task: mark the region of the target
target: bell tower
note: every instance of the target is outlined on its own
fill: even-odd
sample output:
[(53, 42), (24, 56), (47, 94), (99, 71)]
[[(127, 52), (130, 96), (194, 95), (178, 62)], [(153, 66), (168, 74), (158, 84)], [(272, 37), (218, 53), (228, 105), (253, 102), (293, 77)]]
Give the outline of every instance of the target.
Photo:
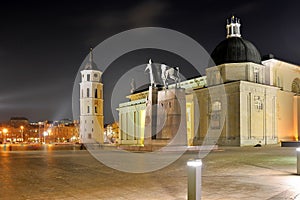
[(98, 70), (96, 65), (93, 60), (93, 51), (91, 48), (89, 56), (89, 59), (84, 68), (81, 72), (80, 93), (80, 141), (83, 143), (98, 143), (102, 144), (104, 140), (104, 136), (103, 131), (104, 133), (103, 117), (104, 119), (103, 112), (103, 84), (101, 83), (101, 79), (102, 71)]

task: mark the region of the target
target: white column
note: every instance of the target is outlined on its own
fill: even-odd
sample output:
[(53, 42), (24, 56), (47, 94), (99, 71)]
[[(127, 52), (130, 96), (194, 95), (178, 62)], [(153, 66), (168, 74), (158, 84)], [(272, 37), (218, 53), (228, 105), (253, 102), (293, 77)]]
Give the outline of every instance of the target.
[(201, 179), (202, 163), (201, 159), (194, 159), (196, 160), (191, 160), (187, 162), (188, 170), (188, 200), (200, 200), (201, 198)]

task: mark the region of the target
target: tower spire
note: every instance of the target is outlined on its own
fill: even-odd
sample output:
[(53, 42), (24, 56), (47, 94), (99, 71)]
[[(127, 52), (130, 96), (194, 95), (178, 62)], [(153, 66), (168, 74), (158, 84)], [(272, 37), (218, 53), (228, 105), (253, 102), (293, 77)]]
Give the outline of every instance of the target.
[(226, 30), (227, 28), (227, 34), (226, 38), (235, 37), (241, 37), (240, 26), (241, 26), (240, 19), (236, 17), (233, 14), (232, 17), (229, 19), (227, 19)]
[(90, 48), (89, 57), (88, 62), (86, 64), (84, 69), (88, 70), (92, 70), (97, 69), (97, 67), (93, 60), (93, 48)]

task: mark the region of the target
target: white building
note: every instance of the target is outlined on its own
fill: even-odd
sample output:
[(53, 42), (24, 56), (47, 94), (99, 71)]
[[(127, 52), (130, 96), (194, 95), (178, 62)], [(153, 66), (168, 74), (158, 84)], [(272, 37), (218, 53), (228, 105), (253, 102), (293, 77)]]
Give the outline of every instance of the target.
[[(300, 67), (296, 65), (281, 61), (269, 56), (262, 59), (260, 53), (252, 43), (242, 38), (240, 29), (241, 25), (239, 19), (233, 17), (228, 20), (226, 25), (227, 33), (226, 38), (218, 44), (210, 56), (214, 62), (206, 69), (206, 76), (188, 80), (181, 83), (181, 87), (186, 88), (186, 103), (187, 145), (203, 145), (204, 141), (210, 144), (214, 143), (221, 145), (240, 146), (260, 144), (262, 145), (275, 144), (281, 141), (298, 141), (300, 134)], [(127, 97), (132, 101), (120, 104), (119, 109), (119, 123), (120, 127), (119, 136), (119, 144), (124, 146), (129, 145), (144, 146), (144, 140), (145, 111), (148, 94), (148, 91), (139, 91)]]
[(82, 143), (103, 143), (104, 136), (103, 132), (104, 128), (103, 123), (103, 85), (101, 82), (101, 78), (102, 72), (98, 70), (96, 65), (93, 60), (93, 53), (91, 48), (89, 60), (86, 64), (84, 70), (81, 71), (80, 96), (80, 139)]

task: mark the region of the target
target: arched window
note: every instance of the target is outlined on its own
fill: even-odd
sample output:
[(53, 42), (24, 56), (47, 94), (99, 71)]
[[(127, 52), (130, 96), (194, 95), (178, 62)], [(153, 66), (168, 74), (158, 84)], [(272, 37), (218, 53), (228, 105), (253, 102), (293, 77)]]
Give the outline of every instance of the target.
[(253, 73), (254, 78), (254, 82), (257, 83), (259, 83), (259, 78), (260, 80), (259, 74), (259, 70), (256, 66), (254, 69), (254, 75)]
[(98, 92), (96, 88), (95, 91), (95, 98), (98, 98)]

